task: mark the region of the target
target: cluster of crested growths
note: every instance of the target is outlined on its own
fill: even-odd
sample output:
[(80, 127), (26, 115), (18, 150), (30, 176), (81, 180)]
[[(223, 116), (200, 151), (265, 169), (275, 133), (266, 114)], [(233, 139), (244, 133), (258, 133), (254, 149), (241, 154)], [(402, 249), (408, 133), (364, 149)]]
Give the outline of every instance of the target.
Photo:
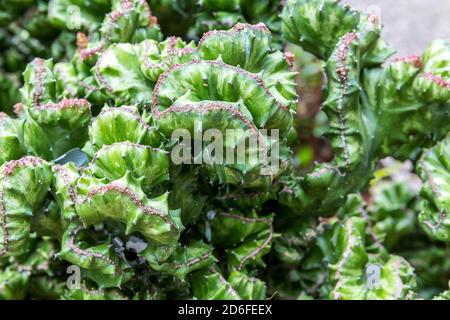
[[(316, 0), (260, 1), (164, 1), (122, 0), (80, 1), (50, 0), (42, 17), (58, 31), (71, 36), (74, 52), (61, 55), (58, 50), (43, 58), (36, 54), (24, 70), (20, 97), (3, 106), (0, 121), (0, 299), (267, 299), (411, 299), (424, 298), (448, 299), (450, 222), (449, 210), (450, 184), (450, 120), (450, 43), (446, 40), (434, 40), (424, 54), (385, 62), (394, 52), (380, 36), (382, 26), (377, 16), (358, 12), (336, 0)], [(322, 112), (327, 120), (326, 138), (334, 154), (329, 162), (296, 165), (304, 122), (296, 123), (296, 111), (301, 94), (298, 90), (297, 58), (285, 48), (299, 46), (323, 61), (326, 82)], [(72, 12), (76, 12), (78, 32), (66, 26)]]

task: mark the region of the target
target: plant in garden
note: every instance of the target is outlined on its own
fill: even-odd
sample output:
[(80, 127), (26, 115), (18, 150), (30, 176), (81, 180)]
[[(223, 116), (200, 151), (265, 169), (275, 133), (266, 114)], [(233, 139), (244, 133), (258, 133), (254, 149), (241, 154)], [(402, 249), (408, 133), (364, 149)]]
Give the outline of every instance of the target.
[[(59, 248), (55, 257), (81, 267), (86, 286), (102, 289), (120, 287), (130, 295), (147, 293), (138, 291), (139, 287), (148, 288), (148, 280), (138, 285), (141, 269), (147, 270), (144, 276), (155, 278), (162, 286), (156, 290), (169, 297), (264, 298), (266, 290), (263, 281), (249, 278), (257, 273), (256, 266), (263, 265), (262, 256), (268, 253), (274, 234), (271, 214), (260, 216), (253, 210), (227, 212), (217, 206), (211, 207), (207, 217), (203, 215), (207, 207), (199, 207), (183, 195), (192, 187), (185, 182), (185, 189), (177, 190), (180, 186), (167, 181), (169, 177), (175, 181), (186, 176), (196, 184), (198, 170), (202, 170), (206, 181), (243, 187), (268, 189), (276, 176), (260, 177), (261, 164), (243, 165), (224, 164), (195, 168), (187, 166), (183, 170), (169, 162), (171, 135), (181, 121), (188, 130), (194, 130), (195, 121), (202, 120), (204, 127), (246, 129), (270, 147), (260, 130), (283, 127), (282, 138), (286, 140), (292, 129), (291, 107), (296, 103), (295, 83), (287, 61), (281, 52), (270, 50), (270, 33), (264, 25), (237, 25), (231, 31), (207, 34), (196, 48), (174, 38), (161, 43), (147, 39), (142, 43), (113, 45), (101, 53), (92, 72), (100, 85), (115, 101), (117, 106), (123, 104), (120, 93), (130, 92), (132, 84), (136, 93), (154, 88), (152, 96), (142, 92), (142, 101), (132, 101), (136, 106), (104, 107), (87, 128), (85, 124), (90, 118), (88, 101), (83, 99), (58, 100), (68, 87), (58, 86), (58, 74), (51, 62), (37, 59), (27, 69), (22, 105), (16, 108), (24, 117), (21, 129), (27, 130), (28, 122), (34, 124), (34, 112), (45, 112), (38, 119), (56, 130), (69, 129), (61, 112), (67, 112), (79, 130), (77, 138), (90, 137), (83, 150), (92, 159), (86, 167), (78, 168), (72, 164), (59, 165), (51, 162), (62, 153), (80, 145), (67, 132), (63, 137), (66, 145), (52, 140), (43, 149), (37, 147), (43, 139), (28, 139), (24, 144), (24, 153), (46, 158), (50, 163), (36, 157), (17, 158), (13, 153), (5, 159), (4, 170), (15, 174), (15, 169), (29, 171), (31, 181), (18, 181), (13, 184), (40, 190), (38, 194), (23, 202), (22, 215), (11, 217), (8, 203), (17, 204), (9, 196), (6, 178), (3, 184), (3, 257), (23, 256), (27, 243), (31, 241), (30, 232), (50, 236)], [(245, 53), (245, 45), (251, 37), (254, 41), (248, 55), (257, 55), (245, 63), (240, 57), (226, 55), (229, 49)], [(5, 147), (9, 138), (23, 139), (24, 133), (5, 133)], [(48, 217), (46, 207), (56, 204), (60, 211)], [(237, 141), (226, 141), (228, 147), (237, 148)], [(163, 286), (166, 281), (175, 281), (175, 288)], [(192, 97), (182, 94), (183, 86), (192, 92)], [(131, 63), (139, 68), (122, 68), (123, 63)], [(5, 124), (21, 120), (5, 117)], [(13, 193), (20, 197), (25, 196), (24, 190)], [(124, 84), (120, 78), (136, 79)], [(178, 56), (177, 50), (184, 50), (185, 57)], [(125, 96), (125, 99), (137, 99), (139, 95)], [(235, 233), (235, 239), (231, 241), (226, 236)], [(223, 290), (222, 284), (227, 282), (230, 289)], [(225, 266), (221, 264), (216, 256), (222, 256)], [(10, 227), (18, 219), (18, 229)], [(205, 193), (214, 191), (211, 187), (203, 189)], [(29, 208), (34, 212), (32, 220), (28, 214)], [(184, 197), (181, 204), (172, 200)], [(280, 83), (290, 85), (292, 89), (284, 88)], [(191, 276), (192, 272), (201, 269), (200, 273)], [(177, 100), (178, 104), (167, 104)], [(179, 64), (181, 57), (185, 63)]]
[[(0, 114), (0, 279), (6, 279), (0, 289), (0, 298), (93, 299), (262, 299), (272, 296), (277, 298), (384, 299), (446, 298), (450, 266), (440, 263), (448, 254), (447, 188), (448, 176), (449, 87), (450, 45), (444, 39), (433, 42), (422, 57), (413, 56), (386, 63), (392, 51), (380, 37), (381, 26), (377, 17), (360, 13), (334, 0), (287, 1), (280, 19), (276, 19), (279, 2), (265, 9), (260, 1), (159, 2), (154, 13), (173, 14), (185, 14), (192, 38), (206, 30), (233, 23), (232, 29), (207, 31), (197, 43), (174, 37), (163, 39), (156, 21), (146, 1), (134, 0), (85, 2), (62, 0), (51, 0), (49, 6), (49, 18), (53, 25), (63, 29), (73, 7), (77, 6), (80, 30), (74, 57), (59, 63), (37, 57), (25, 69), (20, 103), (14, 106), (15, 115)], [(291, 159), (297, 136), (293, 117), (298, 105), (296, 73), (292, 71), (292, 54), (281, 52), (280, 24), (285, 38), (324, 61), (327, 80), (323, 109), (328, 121), (327, 137), (335, 155), (331, 162), (317, 164), (308, 173), (298, 173)], [(423, 187), (411, 172), (386, 165), (376, 172), (380, 160), (387, 156), (415, 162)], [(267, 153), (278, 165), (271, 168), (264, 157), (242, 163), (234, 161), (243, 149), (245, 155)], [(66, 270), (79, 270), (79, 281), (66, 289)], [(219, 137), (223, 143), (211, 153), (209, 148)], [(200, 137), (200, 150), (188, 148)], [(256, 20), (270, 23), (247, 24), (234, 22)], [(208, 23), (192, 25), (191, 16)], [(427, 271), (426, 263), (440, 265)], [(271, 30), (276, 31), (274, 45)]]
[[(373, 173), (373, 169), (379, 159), (390, 154), (400, 159), (407, 159), (414, 156), (422, 147), (427, 146), (445, 136), (448, 131), (448, 103), (450, 92), (444, 78), (448, 61), (448, 44), (445, 40), (435, 42), (427, 49), (422, 58), (415, 56), (397, 60), (383, 69), (380, 65), (393, 53), (380, 38), (381, 24), (377, 17), (370, 15), (364, 15), (334, 1), (288, 1), (283, 13), (283, 29), (287, 39), (302, 46), (327, 62), (327, 96), (323, 109), (328, 118), (329, 128), (327, 135), (334, 152), (334, 160), (330, 163), (318, 164), (311, 173), (299, 178), (286, 177), (286, 186), (281, 196), (281, 202), (300, 211), (316, 211), (321, 212), (334, 209), (345, 200), (345, 195), (360, 190), (366, 186)], [(320, 19), (321, 15), (338, 17), (330, 20)]]
[(122, 42), (139, 43), (144, 40), (160, 40), (162, 36), (155, 18), (152, 14), (147, 2), (139, 0), (98, 1), (94, 7), (88, 2), (53, 0), (49, 4), (49, 19), (56, 26), (60, 28), (67, 28), (67, 23), (71, 18), (71, 8), (77, 8), (77, 21), (79, 28), (76, 38), (76, 52), (69, 62), (62, 62), (55, 65), (55, 74), (65, 89), (61, 94), (67, 97), (80, 97), (87, 98), (94, 108), (100, 108), (111, 98), (104, 92), (100, 92), (99, 88), (102, 84), (95, 81), (92, 70), (100, 56), (111, 45)]
[(425, 151), (418, 164), (417, 170), (424, 182), (424, 185), (421, 192), (423, 198), (419, 220), (424, 229), (430, 237), (440, 241), (450, 242), (450, 219), (449, 215), (450, 205), (449, 190), (448, 192), (450, 170), (448, 161), (450, 153), (450, 139), (448, 135), (444, 140), (429, 150)]
[[(176, 35), (185, 38), (197, 40), (201, 37), (203, 33), (213, 30), (226, 30), (231, 28), (238, 23), (247, 23), (256, 24), (261, 22), (265, 24), (273, 33), (280, 34), (281, 22), (278, 16), (282, 6), (282, 1), (278, 0), (261, 1), (259, 0), (219, 0), (207, 1), (185, 0), (150, 0), (149, 2), (155, 14), (160, 20), (164, 33), (168, 35)], [(181, 23), (173, 24), (174, 18)]]

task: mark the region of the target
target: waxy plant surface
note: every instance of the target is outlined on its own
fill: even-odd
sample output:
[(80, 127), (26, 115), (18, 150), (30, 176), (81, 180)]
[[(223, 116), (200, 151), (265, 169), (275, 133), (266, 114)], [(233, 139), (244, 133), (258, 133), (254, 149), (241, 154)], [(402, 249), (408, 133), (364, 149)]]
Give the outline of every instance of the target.
[[(450, 259), (450, 40), (431, 39), (424, 53), (391, 60), (394, 50), (382, 37), (381, 17), (355, 10), (338, 0), (224, 0), (208, 1), (186, 0), (52, 0), (0, 1), (0, 240), (0, 299), (289, 299), (449, 299)], [(265, 157), (243, 163), (221, 158), (218, 150), (199, 162), (199, 154), (189, 152), (179, 164), (172, 156), (186, 141), (175, 134), (181, 129), (191, 137), (198, 135), (200, 122), (202, 131), (214, 130), (222, 135), (223, 150), (232, 154), (270, 154), (277, 164), (268, 173)], [(315, 71), (321, 104), (311, 119), (302, 118), (299, 105), (304, 101), (304, 85)], [(250, 137), (259, 143), (255, 145), (244, 144)], [(208, 150), (208, 141), (199, 141), (202, 148)], [(267, 134), (277, 131), (277, 139)]]

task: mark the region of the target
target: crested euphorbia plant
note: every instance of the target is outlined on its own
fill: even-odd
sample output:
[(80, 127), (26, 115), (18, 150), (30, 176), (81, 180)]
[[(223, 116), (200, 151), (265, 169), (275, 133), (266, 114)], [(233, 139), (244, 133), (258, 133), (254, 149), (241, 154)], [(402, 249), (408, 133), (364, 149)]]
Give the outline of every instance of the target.
[(56, 79), (52, 61), (38, 58), (28, 65), (24, 73), (24, 85), (21, 90), (22, 96), (22, 102), (13, 106), (17, 117), (10, 117), (5, 114), (1, 114), (1, 130), (0, 143), (5, 147), (0, 158), (1, 163), (16, 159), (18, 155), (32, 155), (41, 157), (48, 160), (56, 159), (73, 148), (82, 147), (87, 137), (87, 130), (91, 115), (90, 104), (86, 99), (63, 98), (65, 90), (62, 83)]
[(111, 97), (98, 91), (100, 83), (95, 81), (92, 71), (100, 55), (112, 45), (116, 43), (138, 43), (147, 39), (161, 40), (162, 36), (156, 19), (152, 14), (147, 2), (142, 0), (105, 0), (92, 2), (85, 1), (50, 0), (48, 16), (53, 25), (63, 30), (76, 30), (76, 49), (72, 59), (55, 64), (55, 75), (61, 83), (62, 94), (66, 97), (86, 97), (95, 108), (102, 107)]
[[(380, 158), (391, 155), (399, 159), (414, 158), (421, 149), (444, 137), (448, 131), (450, 122), (448, 109), (450, 96), (449, 84), (445, 79), (448, 75), (450, 47), (447, 40), (437, 41), (431, 44), (422, 57), (412, 56), (396, 60), (382, 68), (381, 64), (393, 53), (380, 38), (381, 26), (378, 17), (359, 13), (334, 1), (289, 1), (283, 11), (283, 30), (288, 40), (302, 46), (310, 52), (327, 61), (327, 96), (323, 109), (328, 118), (329, 128), (327, 135), (334, 152), (334, 160), (330, 163), (318, 164), (311, 173), (299, 178), (286, 177), (286, 186), (281, 195), (281, 202), (300, 211), (316, 211), (320, 213), (336, 209), (348, 193), (361, 190), (371, 179), (374, 167)], [(323, 15), (334, 19), (320, 19)]]
[[(163, 32), (167, 34), (180, 36), (194, 40), (199, 40), (204, 33), (213, 30), (225, 30), (229, 29), (238, 23), (250, 23), (254, 24), (262, 22), (273, 32), (280, 36), (281, 22), (278, 16), (282, 7), (282, 1), (278, 0), (211, 0), (204, 1), (190, 0), (150, 0), (149, 2), (154, 14), (158, 16), (162, 26)], [(174, 19), (180, 23), (173, 23)]]
[[(434, 41), (422, 57), (412, 56), (386, 63), (393, 52), (380, 37), (381, 25), (377, 16), (362, 14), (334, 0), (287, 1), (279, 19), (280, 2), (248, 1), (158, 1), (153, 14), (162, 13), (163, 24), (175, 11), (193, 40), (207, 30), (233, 25), (229, 30), (208, 30), (197, 42), (175, 37), (163, 39), (148, 3), (140, 0), (65, 1), (51, 0), (49, 10), (50, 22), (63, 29), (75, 5), (78, 19), (77, 49), (72, 59), (58, 63), (38, 57), (25, 68), (21, 102), (14, 106), (15, 115), (0, 115), (0, 298), (85, 299), (254, 299), (279, 298), (382, 299), (446, 298), (450, 266), (442, 262), (448, 254), (449, 229), (448, 216), (448, 138), (442, 142), (449, 130), (450, 81), (450, 44), (442, 40)], [(293, 54), (282, 52), (281, 24), (285, 40), (300, 46), (325, 61), (327, 80), (323, 110), (330, 124), (327, 135), (335, 156), (330, 163), (317, 164), (309, 173), (297, 173), (292, 158), (296, 137), (294, 118), (298, 100)], [(387, 156), (415, 162), (424, 186), (409, 187), (420, 180), (409, 171), (401, 182), (389, 165), (376, 172), (379, 160)], [(250, 161), (236, 162), (239, 153), (265, 155)], [(222, 145), (207, 153), (210, 142), (220, 138)], [(426, 263), (439, 264), (439, 268), (426, 270)]]
[[(18, 118), (5, 117), (4, 151), (10, 150), (3, 166), (9, 176), (21, 169), (30, 175), (29, 180), (14, 183), (26, 189), (10, 195), (6, 178), (3, 185), (3, 247), (2, 256), (11, 260), (21, 258), (34, 234), (49, 236), (58, 248), (55, 258), (80, 267), (86, 287), (99, 289), (124, 288), (126, 294), (156, 294), (137, 287), (148, 288), (149, 281), (155, 282), (155, 290), (170, 297), (223, 298), (263, 298), (267, 295), (264, 280), (254, 280), (275, 236), (272, 214), (236, 208), (231, 211), (205, 202), (218, 185), (228, 185), (232, 188), (269, 191), (274, 179), (283, 172), (283, 165), (270, 175), (262, 176), (263, 163), (240, 165), (229, 163), (200, 166), (172, 164), (170, 154), (173, 144), (172, 133), (180, 127), (194, 133), (197, 121), (206, 128), (247, 130), (259, 140), (261, 148), (271, 149), (271, 140), (263, 134), (263, 130), (282, 128), (280, 137), (285, 145), (292, 132), (293, 114), (296, 98), (294, 75), (284, 54), (270, 48), (270, 31), (263, 25), (240, 24), (229, 31), (207, 33), (197, 46), (172, 38), (160, 43), (151, 39), (137, 44), (127, 43), (114, 44), (100, 53), (92, 72), (98, 85), (114, 102), (115, 107), (106, 107), (87, 125), (91, 117), (88, 99), (57, 99), (69, 95), (59, 78), (60, 74), (49, 60), (36, 59), (27, 69), (22, 104), (16, 106)], [(61, 154), (80, 146), (79, 140), (84, 141), (83, 153), (90, 158), (90, 162), (78, 168), (74, 163), (60, 164)], [(59, 141), (60, 133), (49, 135), (48, 145), (36, 134), (26, 140), (28, 127), (34, 128), (35, 122), (49, 130), (67, 130)], [(23, 155), (35, 155), (21, 158), (13, 152), (12, 138), (23, 145)], [(238, 142), (231, 139), (226, 141), (227, 148), (236, 149)], [(68, 119), (79, 125), (73, 130), (65, 123)], [(34, 195), (24, 192), (30, 186), (39, 193)], [(175, 281), (175, 288), (164, 287), (166, 281)], [(192, 199), (187, 194), (193, 189), (199, 191)], [(141, 279), (139, 270), (145, 269), (147, 279)], [(20, 209), (11, 208), (9, 204), (22, 203)], [(214, 187), (201, 186), (205, 182), (212, 182)], [(231, 50), (248, 56), (229, 54)], [(53, 206), (60, 210), (47, 214)], [(222, 283), (228, 283), (229, 289), (223, 290)], [(24, 197), (22, 202), (13, 197)], [(285, 150), (285, 162), (289, 153)]]
[(450, 155), (450, 139), (448, 135), (444, 140), (432, 148), (425, 151), (418, 164), (417, 170), (424, 183), (421, 193), (423, 198), (421, 212), (419, 216), (419, 221), (429, 236), (440, 241), (450, 242), (450, 218), (449, 214), (450, 208), (449, 179), (450, 171), (448, 159)]

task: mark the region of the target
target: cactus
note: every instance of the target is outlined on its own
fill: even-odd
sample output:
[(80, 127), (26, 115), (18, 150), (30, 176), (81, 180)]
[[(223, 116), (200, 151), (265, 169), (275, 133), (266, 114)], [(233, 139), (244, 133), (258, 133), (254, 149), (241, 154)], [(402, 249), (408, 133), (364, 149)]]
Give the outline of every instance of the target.
[(401, 257), (391, 255), (384, 257), (372, 256), (365, 251), (364, 237), (366, 233), (364, 229), (364, 219), (358, 218), (350, 218), (345, 221), (343, 226), (340, 226), (333, 230), (333, 238), (337, 240), (334, 251), (335, 261), (331, 260), (330, 271), (330, 281), (333, 288), (329, 295), (334, 299), (386, 299), (390, 300), (395, 299), (404, 299), (413, 297), (413, 289), (416, 287), (414, 269)]
[(0, 76), (2, 84), (2, 92), (9, 92), (0, 98), (0, 109), (10, 114), (12, 113), (14, 104), (20, 101), (19, 89), (22, 82), (21, 73), (25, 65), (36, 57), (48, 58), (52, 57), (57, 60), (72, 56), (74, 49), (73, 43), (75, 36), (67, 32), (62, 32), (52, 25), (47, 15), (48, 9), (48, 5), (47, 1), (35, 0), (27, 0), (25, 1), (1, 1), (0, 6), (1, 15), (0, 22)]
[[(248, 23), (255, 24), (261, 22), (265, 23), (273, 33), (279, 33), (281, 25), (280, 21), (277, 16), (281, 10), (282, 2), (278, 0), (262, 1), (240, 0), (222, 1), (224, 0), (205, 1), (163, 0), (165, 1), (150, 0), (149, 2), (155, 15), (160, 19), (163, 31), (167, 34), (180, 36), (184, 38), (197, 40), (201, 37), (203, 33), (213, 30), (225, 30), (229, 29), (238, 23)], [(178, 24), (172, 24), (174, 17), (178, 17), (178, 20), (182, 22)]]
[[(421, 57), (413, 56), (386, 63), (393, 52), (380, 36), (381, 24), (377, 17), (356, 11), (336, 0), (287, 0), (280, 18), (281, 1), (204, 1), (151, 1), (131, 0), (96, 1), (50, 0), (48, 22), (64, 34), (74, 34), (70, 24), (78, 22), (77, 50), (65, 59), (55, 53), (47, 59), (37, 57), (25, 67), (19, 101), (15, 100), (14, 112), (0, 113), (0, 274), (0, 299), (40, 298), (45, 299), (264, 299), (268, 297), (308, 299), (388, 299), (445, 298), (450, 267), (446, 264), (448, 235), (446, 189), (448, 181), (447, 170), (450, 44), (443, 40), (435, 40)], [(317, 164), (308, 172), (298, 172), (292, 157), (297, 139), (294, 117), (298, 104), (297, 86), (292, 53), (281, 51), (286, 41), (298, 45), (324, 62), (327, 79), (323, 109), (328, 122), (327, 136), (335, 156), (330, 162)], [(381, 160), (385, 156), (412, 161), (423, 183), (421, 193), (414, 173)], [(182, 17), (179, 30), (168, 29), (167, 18)], [(67, 270), (76, 270), (74, 287), (66, 288)], [(255, 159), (236, 164), (236, 158), (242, 150), (246, 156), (257, 155)], [(163, 31), (178, 34), (164, 39), (154, 14), (160, 15)], [(219, 136), (223, 143), (213, 148)], [(271, 166), (267, 154), (278, 166)]]
[(1, 235), (2, 245), (0, 256), (13, 256), (20, 255), (26, 252), (30, 237), (31, 217), (33, 213), (37, 211), (44, 201), (52, 180), (51, 171), (49, 165), (39, 158), (33, 157), (24, 157), (19, 160), (15, 160), (7, 162), (0, 168), (2, 182), (0, 192), (1, 200), (0, 207), (2, 219), (2, 231)]
[[(278, 291), (281, 298), (296, 296), (300, 299), (310, 298), (355, 299), (400, 299), (423, 298), (429, 299), (445, 289), (450, 269), (444, 258), (449, 254), (446, 247), (429, 240), (419, 226), (417, 214), (420, 210), (420, 179), (410, 171), (414, 168), (411, 164), (400, 166), (398, 162), (383, 161), (384, 167), (375, 172), (376, 179), (371, 182), (371, 188), (361, 196), (357, 194), (349, 195), (344, 204), (333, 217), (322, 216), (318, 218), (306, 217), (299, 219), (294, 213), (286, 212), (285, 222), (279, 228), (285, 230), (282, 237), (275, 240), (269, 275), (271, 279), (268, 293)], [(398, 280), (391, 283), (382, 276)], [(404, 292), (394, 297), (393, 292)], [(394, 262), (398, 269), (391, 269)]]
[[(239, 24), (229, 31), (207, 33), (196, 47), (175, 38), (171, 38), (160, 44), (148, 40), (136, 45), (122, 44), (114, 45), (102, 54), (96, 65), (96, 78), (110, 94), (114, 95), (116, 105), (131, 103), (142, 105), (151, 111), (155, 127), (167, 138), (171, 138), (174, 130), (180, 127), (187, 129), (193, 136), (195, 122), (201, 122), (204, 130), (218, 127), (223, 133), (227, 128), (247, 130), (263, 145), (270, 150), (270, 144), (259, 130), (266, 129), (284, 128), (280, 135), (283, 140), (293, 133), (291, 109), (294, 105), (296, 96), (295, 90), (294, 73), (290, 72), (288, 63), (280, 52), (270, 52), (270, 33), (264, 25), (255, 26)], [(230, 165), (223, 168), (213, 168), (212, 173), (216, 175), (218, 180), (233, 184), (251, 184), (245, 180), (255, 179), (255, 175), (259, 174), (262, 164), (242, 167)], [(241, 142), (235, 137), (230, 141), (225, 141), (225, 145), (233, 150)], [(230, 56), (227, 52), (243, 52), (248, 49), (247, 57)], [(223, 124), (216, 123), (217, 114), (223, 114)], [(255, 39), (251, 48), (245, 48), (245, 43), (251, 39)], [(192, 98), (183, 94), (188, 90), (192, 93)], [(123, 68), (125, 60), (131, 67)], [(215, 83), (223, 83), (223, 87), (216, 87)], [(265, 101), (264, 105), (257, 105), (257, 101)], [(123, 78), (134, 79), (124, 83)], [(260, 184), (271, 183), (265, 179)], [(229, 90), (225, 86), (232, 86), (233, 90)], [(246, 113), (253, 115), (250, 120)], [(206, 92), (205, 87), (211, 88)]]
[(450, 139), (448, 135), (443, 141), (424, 153), (418, 165), (418, 171), (424, 183), (421, 193), (423, 198), (422, 205), (422, 210), (419, 216), (419, 221), (426, 232), (431, 237), (437, 240), (448, 242), (450, 241), (450, 223), (448, 215), (449, 208), (449, 196), (448, 192), (450, 168), (447, 161), (450, 150)]
[(59, 0), (51, 0), (49, 4), (48, 15), (50, 23), (56, 28), (72, 34), (77, 30), (76, 37), (76, 46), (75, 53), (68, 58), (56, 63), (54, 73), (60, 85), (56, 93), (65, 97), (86, 97), (93, 106), (102, 107), (108, 100), (108, 95), (98, 92), (101, 84), (96, 82), (91, 71), (98, 59), (100, 54), (116, 43), (125, 42), (138, 43), (146, 39), (161, 40), (161, 34), (156, 20), (152, 15), (151, 11), (146, 1), (136, 0), (130, 1), (126, 0), (102, 1), (96, 1), (95, 4), (86, 2)]
[[(327, 136), (333, 148), (334, 158), (332, 162), (318, 164), (311, 173), (301, 177), (286, 177), (285, 186), (280, 196), (283, 203), (300, 211), (322, 211), (333, 210), (345, 200), (345, 195), (363, 189), (369, 181), (378, 160), (387, 155), (392, 155), (400, 159), (413, 158), (415, 153), (423, 147), (429, 145), (443, 137), (448, 130), (448, 103), (450, 95), (446, 80), (448, 65), (449, 42), (439, 40), (432, 43), (422, 57), (413, 56), (397, 60), (384, 68), (380, 65), (391, 53), (379, 36), (381, 29), (380, 20), (372, 15), (361, 14), (335, 1), (289, 1), (283, 11), (283, 28), (286, 38), (327, 61), (326, 69), (328, 78), (327, 96), (323, 109), (328, 118), (329, 128)], [(335, 16), (340, 19), (320, 20), (320, 15)], [(385, 135), (392, 130), (395, 134)], [(317, 18), (321, 23), (313, 23)]]
[(22, 273), (11, 268), (7, 268), (0, 273), (0, 277), (2, 278), (2, 284), (0, 287), (0, 300), (15, 300), (24, 299), (27, 293), (28, 281), (29, 281), (28, 276)]

